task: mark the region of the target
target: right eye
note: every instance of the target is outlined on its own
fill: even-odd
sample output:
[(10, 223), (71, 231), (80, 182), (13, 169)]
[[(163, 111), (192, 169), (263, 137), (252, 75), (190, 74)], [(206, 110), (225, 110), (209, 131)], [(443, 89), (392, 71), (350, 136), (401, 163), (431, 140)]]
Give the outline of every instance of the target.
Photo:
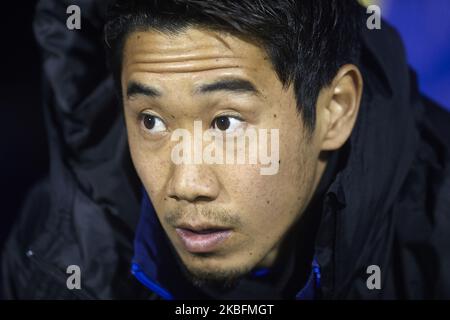
[(159, 117), (149, 114), (145, 114), (145, 113), (141, 115), (141, 122), (145, 129), (147, 131), (154, 134), (163, 132), (167, 129), (163, 121)]

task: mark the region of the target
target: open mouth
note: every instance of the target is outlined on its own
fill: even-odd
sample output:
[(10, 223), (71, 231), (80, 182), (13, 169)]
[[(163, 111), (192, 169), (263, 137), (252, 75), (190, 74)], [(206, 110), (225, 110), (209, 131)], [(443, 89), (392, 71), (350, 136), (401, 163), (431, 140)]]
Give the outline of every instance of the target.
[(182, 242), (186, 250), (192, 253), (204, 253), (211, 252), (215, 250), (224, 242), (231, 236), (232, 230), (219, 227), (215, 227), (195, 228), (188, 226), (181, 227), (177, 227), (176, 231)]

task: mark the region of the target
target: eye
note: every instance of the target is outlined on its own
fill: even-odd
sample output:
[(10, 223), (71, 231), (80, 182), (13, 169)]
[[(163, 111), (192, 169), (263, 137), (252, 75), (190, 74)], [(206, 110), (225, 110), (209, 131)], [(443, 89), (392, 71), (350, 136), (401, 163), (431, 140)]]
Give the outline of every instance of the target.
[(244, 121), (236, 117), (232, 116), (220, 116), (216, 118), (215, 118), (212, 123), (212, 128), (216, 129), (216, 128), (220, 130), (221, 131), (234, 131), (240, 128), (243, 128), (244, 124)]
[(166, 127), (163, 121), (159, 117), (149, 114), (145, 114), (145, 113), (141, 115), (141, 121), (145, 129), (151, 133), (160, 133), (166, 131)]

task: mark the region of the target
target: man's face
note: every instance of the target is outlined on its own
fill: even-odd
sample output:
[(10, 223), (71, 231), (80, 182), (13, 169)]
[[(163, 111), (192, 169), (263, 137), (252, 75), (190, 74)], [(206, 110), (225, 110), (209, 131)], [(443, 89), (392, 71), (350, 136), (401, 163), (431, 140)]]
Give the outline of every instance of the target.
[[(265, 51), (255, 44), (224, 33), (189, 28), (174, 35), (154, 31), (136, 32), (129, 35), (125, 44), (121, 79), (128, 136), (132, 159), (138, 174), (153, 204), (160, 222), (176, 251), (189, 272), (197, 279), (223, 280), (242, 275), (258, 266), (270, 266), (275, 260), (281, 244), (291, 227), (301, 216), (312, 195), (318, 180), (318, 166), (319, 149), (314, 137), (308, 138), (302, 121), (297, 111), (293, 87), (283, 88)], [(205, 163), (174, 163), (172, 153), (179, 141), (172, 141), (171, 136), (176, 129), (184, 128), (194, 137), (194, 121), (201, 121), (202, 129), (228, 133), (250, 130), (279, 129), (279, 167), (276, 173), (268, 175), (261, 174), (262, 163), (209, 164)], [(270, 133), (267, 138), (270, 147)]]

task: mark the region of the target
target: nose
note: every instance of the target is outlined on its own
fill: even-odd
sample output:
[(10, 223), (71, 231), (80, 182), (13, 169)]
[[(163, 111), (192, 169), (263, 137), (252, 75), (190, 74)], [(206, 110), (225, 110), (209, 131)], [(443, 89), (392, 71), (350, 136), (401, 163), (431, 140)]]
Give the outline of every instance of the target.
[(218, 197), (219, 191), (219, 184), (216, 177), (207, 165), (185, 164), (175, 165), (172, 177), (169, 182), (168, 191), (168, 195), (169, 197), (179, 201), (184, 200), (189, 202), (208, 201), (212, 201)]

